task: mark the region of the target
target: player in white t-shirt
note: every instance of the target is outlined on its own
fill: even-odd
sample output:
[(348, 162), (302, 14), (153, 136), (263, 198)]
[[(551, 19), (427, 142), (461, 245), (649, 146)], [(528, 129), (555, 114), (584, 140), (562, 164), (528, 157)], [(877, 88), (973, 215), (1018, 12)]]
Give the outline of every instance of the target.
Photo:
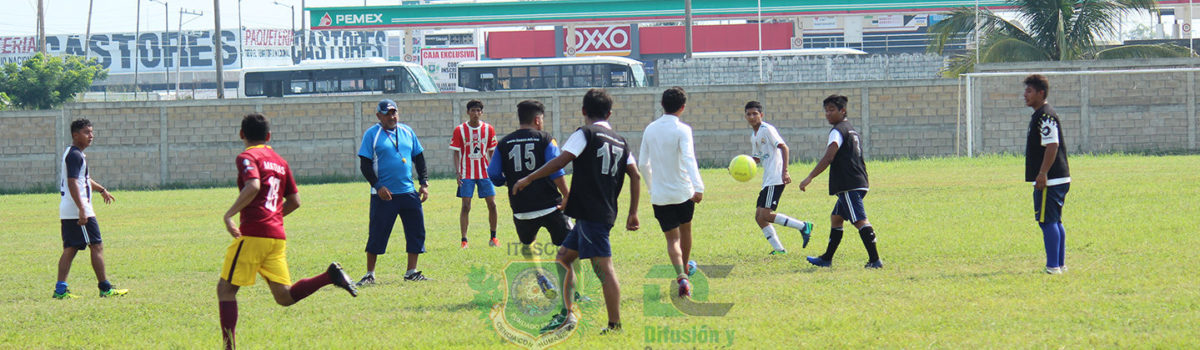
[(786, 166), (789, 155), (789, 148), (774, 126), (763, 121), (763, 105), (757, 101), (750, 101), (745, 106), (745, 117), (752, 130), (751, 136), (752, 154), (753, 159), (763, 166), (762, 187), (757, 200), (755, 219), (773, 249), (770, 254), (787, 254), (786, 250), (780, 241), (771, 222), (800, 230), (803, 241), (802, 247), (806, 247), (810, 239), (813, 226), (811, 222), (803, 221), (775, 212), (778, 207), (779, 200), (786, 185), (792, 182)]

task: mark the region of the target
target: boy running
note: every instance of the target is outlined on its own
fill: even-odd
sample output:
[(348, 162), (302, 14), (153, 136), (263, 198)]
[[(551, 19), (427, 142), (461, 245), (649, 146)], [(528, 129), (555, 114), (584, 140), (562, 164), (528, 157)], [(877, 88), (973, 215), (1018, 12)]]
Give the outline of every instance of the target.
[(665, 236), (669, 260), (677, 273), (677, 287), (679, 297), (691, 297), (691, 288), (689, 278), (697, 269), (697, 262), (689, 260), (692, 245), (691, 222), (693, 218), (695, 204), (702, 202), (704, 187), (694, 153), (692, 129), (679, 119), (685, 110), (686, 92), (680, 87), (673, 87), (662, 92), (661, 105), (666, 113), (645, 127), (639, 152), (640, 157), (639, 168), (647, 185), (655, 215)]
[[(265, 144), (270, 138), (268, 121), (261, 114), (253, 113), (244, 117), (239, 134), (246, 148), (236, 159), (237, 181), (240, 193), (223, 218), (225, 227), (234, 240), (227, 249), (217, 288), (220, 320), (225, 349), (235, 349), (235, 331), (238, 315), (236, 296), (240, 287), (253, 285), (256, 281), (256, 274), (261, 274), (267, 282), (276, 302), (283, 306), (289, 306), (305, 298), (324, 286), (332, 284), (346, 290), (354, 297), (358, 293), (337, 262), (330, 263), (325, 273), (292, 284), (286, 259), (286, 236), (283, 225), (283, 217), (291, 213), (300, 206), (298, 190), (288, 163)], [(240, 225), (234, 225), (233, 216), (239, 214)]]
[(788, 147), (774, 126), (764, 121), (763, 106), (759, 101), (750, 101), (744, 106), (745, 118), (752, 130), (751, 136), (752, 158), (764, 167), (762, 186), (756, 204), (755, 220), (773, 249), (770, 255), (787, 253), (771, 223), (779, 224), (799, 230), (803, 241), (802, 248), (806, 247), (811, 237), (812, 223), (795, 219), (781, 213), (774, 213), (778, 206), (781, 195), (786, 185), (792, 183), (787, 166), (790, 153)]
[(584, 95), (582, 111), (587, 118), (586, 124), (575, 131), (564, 144), (560, 155), (513, 185), (512, 193), (516, 194), (530, 185), (535, 180), (549, 176), (571, 163), (574, 170), (571, 188), (571, 197), (587, 199), (568, 201), (565, 213), (576, 220), (576, 225), (568, 234), (557, 254), (557, 260), (566, 270), (563, 280), (563, 308), (541, 332), (568, 331), (574, 328), (576, 320), (571, 308), (574, 273), (571, 266), (576, 259), (591, 259), (593, 268), (601, 281), (609, 322), (600, 334), (620, 331), (621, 327), (619, 310), (620, 296), (619, 286), (613, 265), (609, 234), (617, 215), (617, 202), (626, 174), (630, 179), (630, 205), (626, 225), (626, 230), (635, 231), (640, 227), (637, 215), (640, 176), (634, 159), (624, 138), (614, 131), (608, 121), (613, 101), (604, 89), (591, 89)]
[(496, 235), (498, 216), (495, 201), (495, 190), (492, 182), (488, 180), (487, 169), (494, 150), (497, 145), (496, 134), (493, 126), (480, 120), (484, 114), (482, 101), (472, 100), (467, 103), (468, 121), (456, 126), (453, 132), (450, 147), (452, 151), (458, 183), (457, 197), (461, 198), (460, 222), (461, 248), (468, 248), (467, 232), (469, 225), (469, 215), (473, 193), (478, 187), (478, 196), (485, 200), (489, 213), (490, 234), (489, 245), (496, 248), (499, 244)]
[(843, 236), (843, 222), (848, 219), (858, 230), (869, 257), (864, 268), (883, 268), (877, 252), (875, 231), (868, 221), (863, 204), (863, 199), (869, 190), (868, 177), (862, 155), (859, 135), (848, 120), (846, 106), (849, 98), (839, 95), (831, 95), (823, 101), (826, 120), (833, 126), (828, 139), (826, 152), (808, 176), (798, 185), (803, 192), (811, 181), (828, 167), (830, 168), (829, 185), (829, 194), (838, 198), (831, 216), (831, 227), (830, 238), (826, 252), (818, 257), (807, 257), (808, 262), (816, 266), (825, 267), (831, 266), (833, 257)]
[[(535, 100), (525, 100), (516, 105), (520, 128), (501, 139), (488, 168), (489, 178), (495, 186), (510, 186), (561, 154), (555, 140), (548, 132), (543, 131), (544, 104)], [(572, 226), (562, 209), (569, 192), (564, 178), (565, 172), (560, 169), (547, 177), (533, 181), (527, 189), (517, 194), (509, 193), (509, 202), (512, 209), (515, 230), (522, 245), (521, 251), (526, 260), (533, 260), (531, 245), (535, 240), (539, 230), (544, 227), (549, 233), (553, 244), (560, 247)], [(536, 277), (542, 293), (550, 300), (558, 295), (554, 285), (546, 276), (544, 270), (540, 270)], [(561, 276), (566, 270), (555, 263)]]
[(1025, 87), (1024, 96), (1026, 104), (1034, 110), (1029, 122), (1027, 137), (1025, 181), (1034, 183), (1033, 194), (1035, 217), (1043, 233), (1044, 243), (1047, 259), (1045, 272), (1049, 274), (1059, 274), (1067, 271), (1064, 264), (1065, 246), (1065, 232), (1061, 222), (1062, 210), (1071, 182), (1066, 149), (1058, 116), (1046, 100), (1048, 93), (1048, 79), (1044, 76), (1035, 74), (1027, 77), (1024, 81)]
[(100, 297), (117, 296), (126, 295), (128, 289), (115, 289), (107, 279), (101, 235), (92, 205), (92, 188), (97, 189), (107, 205), (115, 200), (106, 188), (91, 178), (83, 150), (90, 146), (94, 138), (92, 123), (87, 119), (77, 119), (70, 124), (72, 145), (65, 150), (61, 164), (60, 181), (60, 214), (63, 249), (58, 265), (58, 274), (53, 299), (73, 299), (78, 297), (69, 291), (66, 281), (74, 258), (79, 250), (91, 249), (91, 263), (97, 279)]

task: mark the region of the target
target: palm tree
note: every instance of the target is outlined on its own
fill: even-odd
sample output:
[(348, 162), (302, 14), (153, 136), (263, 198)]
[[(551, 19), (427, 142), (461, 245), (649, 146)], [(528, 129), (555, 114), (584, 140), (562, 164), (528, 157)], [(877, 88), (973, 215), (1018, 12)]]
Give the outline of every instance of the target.
[[(1115, 35), (1121, 16), (1140, 11), (1156, 11), (1158, 4), (1157, 0), (1007, 0), (1016, 9), (1018, 22), (1005, 19), (985, 8), (976, 9), (967, 7), (956, 9), (945, 19), (929, 27), (934, 36), (927, 48), (929, 52), (943, 54), (946, 44), (965, 33), (974, 32), (978, 20), (979, 39), (978, 63), (1074, 60), (1085, 58), (1125, 58), (1188, 57), (1195, 54), (1189, 49), (1173, 44), (1151, 45), (1129, 45), (1100, 50), (1097, 44), (1101, 37)], [(949, 66), (945, 72), (947, 76), (954, 76), (974, 70), (977, 54), (972, 51), (951, 57)]]

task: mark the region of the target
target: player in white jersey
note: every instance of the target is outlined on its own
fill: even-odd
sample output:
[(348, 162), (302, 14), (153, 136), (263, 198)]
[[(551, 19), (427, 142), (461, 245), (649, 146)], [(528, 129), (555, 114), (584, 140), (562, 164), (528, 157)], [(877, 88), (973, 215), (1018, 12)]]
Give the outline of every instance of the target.
[(786, 250), (779, 239), (771, 222), (800, 230), (803, 241), (802, 247), (806, 247), (810, 239), (813, 226), (811, 222), (801, 221), (783, 214), (774, 212), (778, 207), (779, 200), (786, 185), (792, 182), (786, 166), (789, 155), (789, 148), (774, 126), (763, 121), (763, 105), (757, 101), (750, 101), (744, 106), (745, 118), (751, 128), (752, 158), (763, 166), (762, 187), (756, 203), (755, 220), (774, 250), (769, 254), (787, 254)]
[(93, 180), (90, 176), (83, 150), (90, 146), (94, 138), (92, 123), (86, 119), (77, 119), (70, 124), (72, 143), (65, 151), (61, 163), (61, 172), (59, 177), (61, 233), (63, 244), (63, 251), (59, 261), (57, 281), (53, 298), (58, 299), (72, 299), (78, 297), (69, 291), (66, 281), (74, 258), (79, 250), (91, 249), (91, 263), (97, 278), (100, 297), (119, 296), (127, 293), (128, 289), (115, 289), (107, 279), (100, 232), (91, 202), (93, 190), (99, 193), (107, 204), (115, 200), (105, 187)]

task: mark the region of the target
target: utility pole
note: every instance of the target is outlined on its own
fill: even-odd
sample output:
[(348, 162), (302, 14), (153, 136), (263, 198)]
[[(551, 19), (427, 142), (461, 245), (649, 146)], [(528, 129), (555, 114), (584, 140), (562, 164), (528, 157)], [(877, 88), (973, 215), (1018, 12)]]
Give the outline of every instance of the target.
[(87, 21), (87, 26), (85, 30), (84, 44), (85, 62), (88, 57), (89, 53), (90, 41), (90, 34), (92, 14), (93, 4), (94, 0), (89, 0), (89, 7)]
[[(295, 16), (294, 5), (289, 5), (283, 4), (277, 1), (273, 1), (273, 4), (279, 6), (284, 7), (288, 7), (291, 14), (291, 18), (290, 29), (294, 37), (296, 33), (295, 26)], [(303, 52), (301, 52), (301, 57), (303, 57)]]
[(300, 62), (306, 57), (306, 45), (308, 37), (307, 32), (309, 18), (305, 11), (306, 6), (305, 4), (305, 0), (301, 0), (301, 10), (302, 18), (301, 29), (300, 52)]
[[(179, 98), (181, 83), (181, 75), (180, 68), (183, 62), (183, 47), (185, 42), (182, 30), (183, 21), (182, 20), (184, 14), (201, 16), (203, 12), (187, 10), (181, 7), (179, 17), (178, 19), (179, 27), (177, 35), (178, 39), (178, 48), (176, 70), (176, 80), (175, 99), (178, 100)], [(193, 79), (192, 84), (195, 85), (195, 79)]]
[(44, 22), (44, 0), (38, 0), (37, 15), (37, 37), (38, 51), (44, 55), (45, 55), (46, 51), (46, 36)]
[(220, 10), (219, 6), (220, 0), (214, 0), (214, 22), (215, 28), (213, 38), (214, 54), (216, 69), (217, 99), (224, 99), (223, 59), (223, 52), (221, 43), (222, 35), (220, 20)]
[[(135, 29), (134, 62), (135, 74), (134, 78), (135, 94), (135, 101), (137, 98), (137, 92), (141, 90), (139, 83), (140, 50), (140, 10), (141, 0), (135, 0), (137, 2), (135, 18), (136, 16)], [(90, 14), (89, 16), (89, 24), (90, 22)], [(89, 28), (90, 30), (90, 23)]]
[(244, 68), (244, 57), (243, 42), (245, 39), (244, 32), (244, 28), (242, 24), (242, 14), (241, 5), (242, 1), (238, 0), (238, 25), (239, 29), (238, 46), (238, 55), (239, 69)]
[(692, 37), (692, 11), (691, 0), (685, 0), (685, 59), (691, 59), (693, 54)]
[(169, 26), (168, 22), (169, 18), (168, 3), (164, 1), (156, 0), (150, 0), (151, 2), (162, 3), (164, 6), (164, 31), (162, 39), (160, 43), (161, 60), (164, 71), (164, 91), (169, 92), (170, 88), (169, 61)]

